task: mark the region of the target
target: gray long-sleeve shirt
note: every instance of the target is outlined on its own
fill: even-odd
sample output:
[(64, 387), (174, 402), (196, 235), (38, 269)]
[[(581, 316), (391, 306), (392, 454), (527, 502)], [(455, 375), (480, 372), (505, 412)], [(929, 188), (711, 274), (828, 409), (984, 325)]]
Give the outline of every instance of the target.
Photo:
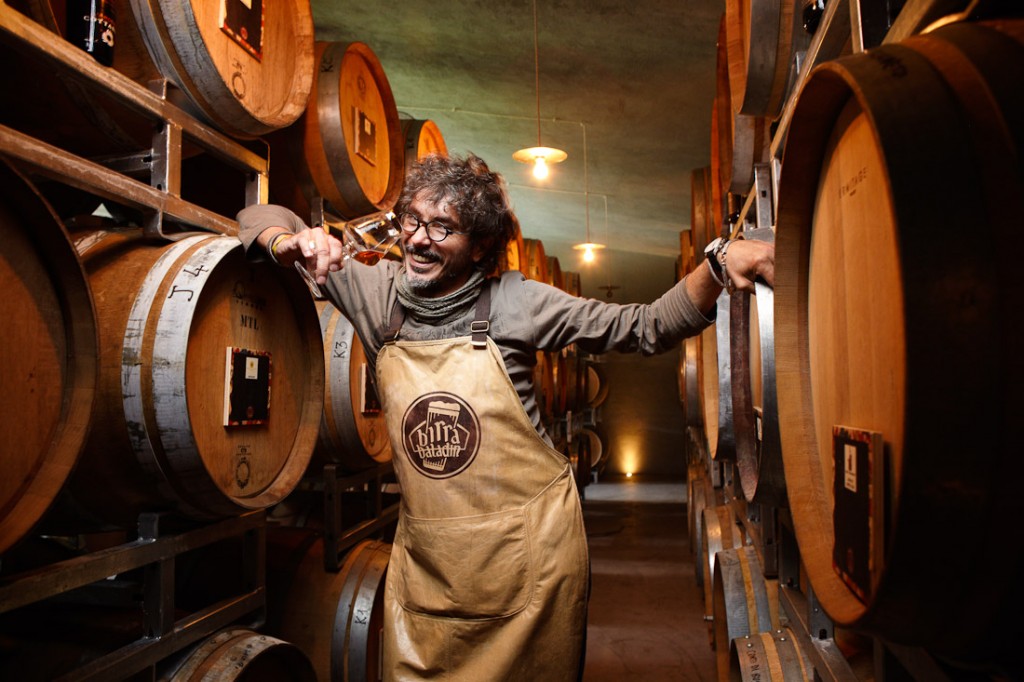
[[(572, 344), (591, 354), (613, 351), (655, 354), (674, 348), (682, 339), (700, 332), (714, 320), (703, 316), (688, 297), (683, 279), (652, 304), (616, 304), (574, 296), (546, 284), (525, 278), (519, 271), (511, 271), (484, 284), (491, 287), (490, 335), (500, 351), (512, 382), (537, 432), (546, 437), (532, 380), (537, 350), (554, 352)], [(331, 273), (324, 291), (331, 301), (350, 319), (363, 344), (372, 366), (383, 344), (397, 296), (394, 279), (401, 266), (391, 260), (369, 267), (349, 260), (340, 271)], [(307, 227), (292, 211), (275, 205), (254, 205), (239, 212), (240, 238), (250, 258), (266, 257), (261, 249), (250, 249), (259, 234), (269, 227), (281, 227), (297, 232)], [(475, 309), (470, 305), (462, 316), (444, 326), (420, 321), (410, 311), (402, 329), (402, 338), (413, 341), (468, 336)]]

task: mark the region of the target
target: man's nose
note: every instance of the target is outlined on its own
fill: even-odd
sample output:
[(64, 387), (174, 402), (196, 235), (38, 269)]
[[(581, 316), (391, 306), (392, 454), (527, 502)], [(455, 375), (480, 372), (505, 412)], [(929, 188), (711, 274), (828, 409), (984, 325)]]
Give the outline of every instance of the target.
[(406, 233), (406, 242), (411, 243), (420, 248), (429, 247), (431, 241), (427, 233), (426, 224), (420, 223), (412, 233)]

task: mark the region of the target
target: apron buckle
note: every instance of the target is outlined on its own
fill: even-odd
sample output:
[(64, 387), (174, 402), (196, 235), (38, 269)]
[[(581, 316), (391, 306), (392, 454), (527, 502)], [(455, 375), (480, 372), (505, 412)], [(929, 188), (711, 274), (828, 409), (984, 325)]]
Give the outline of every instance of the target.
[(489, 320), (476, 320), (471, 323), (471, 329), (472, 337), (471, 341), (474, 348), (486, 348), (486, 340), (489, 330)]

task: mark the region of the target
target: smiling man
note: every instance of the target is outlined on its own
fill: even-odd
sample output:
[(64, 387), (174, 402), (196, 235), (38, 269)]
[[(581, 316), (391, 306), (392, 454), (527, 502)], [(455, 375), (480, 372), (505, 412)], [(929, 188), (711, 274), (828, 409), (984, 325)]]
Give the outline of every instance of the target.
[(286, 208), (254, 205), (239, 212), (240, 238), (253, 259), (269, 256), (281, 265), (304, 264), (332, 301), (352, 322), (374, 367), (402, 493), (402, 505), (385, 590), (384, 671), (385, 680), (574, 680), (582, 673), (589, 573), (586, 542), (579, 500), (567, 458), (554, 449), (541, 421), (532, 380), (537, 350), (556, 352), (573, 343), (586, 352), (665, 352), (712, 322), (708, 316), (724, 284), (751, 291), (755, 276), (773, 282), (773, 247), (760, 242), (718, 242), (707, 261), (652, 304), (619, 305), (573, 296), (514, 271), (488, 278), (516, 228), (502, 178), (475, 155), (464, 158), (431, 156), (412, 169), (395, 209), (402, 232), (403, 262), (383, 261), (375, 267), (342, 260), (341, 243), (320, 228), (310, 228)]

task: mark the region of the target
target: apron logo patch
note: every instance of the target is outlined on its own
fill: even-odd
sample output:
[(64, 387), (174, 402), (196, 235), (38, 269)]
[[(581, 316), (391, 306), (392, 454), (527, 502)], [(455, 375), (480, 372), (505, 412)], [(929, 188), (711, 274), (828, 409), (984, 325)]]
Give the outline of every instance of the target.
[(453, 394), (445, 392), (433, 392), (419, 397), (408, 408), (403, 419), (404, 449), (412, 464), (420, 473), (435, 479), (449, 478), (462, 472), (472, 463), (478, 451), (480, 429), (477, 415), (464, 400)]

